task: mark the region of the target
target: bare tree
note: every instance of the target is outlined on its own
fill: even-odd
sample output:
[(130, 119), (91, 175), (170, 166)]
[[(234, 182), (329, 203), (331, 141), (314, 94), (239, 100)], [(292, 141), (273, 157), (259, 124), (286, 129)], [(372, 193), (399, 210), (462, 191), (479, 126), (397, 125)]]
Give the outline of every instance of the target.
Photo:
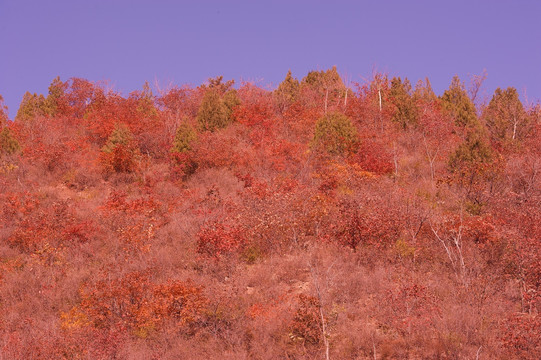
[(324, 285), (321, 284), (321, 275), (318, 268), (317, 263), (313, 262), (309, 262), (309, 267), (317, 298), (318, 299), (320, 320), (321, 325), (322, 337), (324, 345), (325, 351), (325, 359), (330, 360), (329, 327), (326, 319), (324, 315), (323, 303), (323, 293), (324, 289), (328, 288), (329, 277), (329, 273), (334, 265), (334, 263), (329, 266), (325, 272), (324, 276), (326, 280)]

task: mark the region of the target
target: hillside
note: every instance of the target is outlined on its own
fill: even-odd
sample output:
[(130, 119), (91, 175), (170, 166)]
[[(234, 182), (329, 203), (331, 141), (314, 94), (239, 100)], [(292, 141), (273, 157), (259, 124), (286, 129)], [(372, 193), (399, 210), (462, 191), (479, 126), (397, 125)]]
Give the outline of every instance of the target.
[(444, 94), (434, 94), (427, 78), (413, 86), (409, 80), (378, 74), (365, 83), (345, 83), (335, 68), (312, 72), (299, 81), (290, 72), (275, 90), (216, 77), (197, 87), (181, 86), (153, 92), (148, 84), (125, 97), (102, 84), (81, 79), (53, 80), (46, 95), (26, 94), (12, 122), (1, 107), (0, 125), (0, 359), (494, 359), (541, 359), (541, 110), (539, 105), (523, 104), (514, 88), (499, 89), (485, 103), (477, 97), (480, 81), (465, 84), (456, 76)]

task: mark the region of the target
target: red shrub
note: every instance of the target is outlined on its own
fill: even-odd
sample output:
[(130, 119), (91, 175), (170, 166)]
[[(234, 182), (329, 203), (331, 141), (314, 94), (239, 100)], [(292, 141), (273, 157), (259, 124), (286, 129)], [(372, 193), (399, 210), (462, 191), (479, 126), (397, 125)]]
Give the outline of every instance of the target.
[(355, 161), (360, 165), (363, 170), (379, 174), (389, 174), (393, 172), (394, 168), (393, 159), (393, 155), (381, 141), (374, 139), (366, 139), (361, 142), (360, 148), (354, 158)]
[(202, 229), (197, 235), (198, 241), (198, 247), (197, 251), (200, 253), (217, 259), (221, 256), (237, 252), (245, 246), (246, 242), (243, 229), (238, 226), (232, 226), (221, 223), (216, 223)]

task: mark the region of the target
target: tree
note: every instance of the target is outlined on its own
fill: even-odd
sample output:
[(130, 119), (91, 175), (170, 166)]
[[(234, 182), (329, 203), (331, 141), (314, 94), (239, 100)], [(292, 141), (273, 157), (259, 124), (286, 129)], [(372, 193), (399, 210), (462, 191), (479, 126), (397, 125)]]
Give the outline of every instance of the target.
[(15, 119), (18, 121), (28, 121), (33, 119), (37, 116), (47, 116), (46, 107), (46, 100), (44, 96), (40, 94), (39, 97), (36, 93), (32, 94), (27, 91), (23, 96), (23, 98), (20, 105)]
[(455, 171), (464, 171), (471, 166), (485, 164), (489, 163), (492, 158), (492, 152), (490, 147), (486, 140), (486, 137), (482, 129), (469, 130), (465, 139), (459, 146), (451, 157), (450, 162), (451, 168)]
[(420, 80), (416, 83), (413, 95), (413, 100), (422, 100), (426, 103), (431, 103), (436, 101), (437, 97), (434, 92), (427, 76), (424, 81)]
[(471, 100), (475, 105), (478, 95), (478, 94), (483, 84), (487, 77), (487, 73), (486, 69), (484, 69), (482, 74), (478, 75), (472, 75), (470, 79), (470, 83), (468, 88), (468, 92)]
[(374, 72), (372, 79), (367, 79), (365, 83), (361, 84), (356, 84), (357, 89), (357, 97), (352, 100), (347, 110), (347, 114), (352, 117), (355, 121), (361, 123), (363, 127), (369, 132), (374, 134), (379, 133), (383, 133), (387, 127), (394, 111), (393, 105), (388, 101), (390, 89), (390, 82), (387, 75)]
[(224, 105), (225, 105), (227, 118), (230, 123), (234, 121), (233, 114), (234, 111), (237, 106), (241, 104), (241, 102), (235, 89), (231, 89), (231, 90), (226, 91), (224, 95), (223, 96), (223, 101)]
[(186, 121), (180, 124), (177, 130), (171, 151), (172, 152), (181, 153), (186, 152), (192, 149), (192, 143), (197, 140), (197, 134), (194, 128)]
[(83, 117), (91, 104), (103, 94), (103, 89), (95, 84), (85, 79), (77, 78), (71, 78), (69, 81), (69, 86), (65, 93), (66, 100), (69, 106), (69, 115), (79, 119)]
[(17, 152), (20, 150), (20, 146), (18, 142), (13, 135), (10, 129), (6, 125), (0, 132), (0, 155), (5, 154), (9, 155)]
[(20, 146), (18, 142), (13, 135), (11, 130), (7, 125), (8, 123), (7, 108), (4, 104), (3, 98), (0, 94), (0, 155), (7, 154), (9, 155), (15, 153), (20, 150)]
[(223, 76), (218, 76), (215, 78), (209, 78), (208, 81), (208, 85), (203, 87), (205, 88), (212, 89), (216, 91), (217, 91), (220, 96), (224, 96), (226, 92), (227, 92), (233, 89), (232, 88), (235, 82), (234, 80), (229, 80), (224, 83), (223, 80)]
[(229, 110), (217, 90), (211, 88), (206, 91), (199, 109), (197, 116), (197, 121), (202, 131), (214, 131), (226, 127), (230, 122)]
[(144, 118), (154, 119), (158, 116), (157, 110), (154, 104), (154, 96), (149, 84), (147, 80), (143, 85), (143, 90), (134, 92), (131, 95), (137, 104), (136, 109), (140, 116)]
[(452, 151), (457, 141), (457, 137), (454, 133), (455, 128), (453, 123), (449, 121), (448, 117), (443, 114), (438, 102), (432, 101), (423, 105), (423, 110), (420, 114), (418, 128), (422, 135), (424, 148), (430, 168), (431, 179), (434, 180), (436, 173), (436, 168), (437, 160), (442, 158), (445, 159), (449, 157), (449, 152)]
[(127, 126), (122, 123), (117, 123), (115, 127), (102, 150), (101, 161), (107, 173), (112, 172), (131, 172), (135, 170), (139, 155), (139, 151), (136, 145), (132, 134)]
[(310, 89), (319, 99), (324, 98), (324, 111), (327, 113), (329, 103), (337, 102), (346, 95), (347, 90), (337, 70), (336, 65), (326, 71), (310, 71), (301, 83), (301, 88)]
[(359, 144), (359, 140), (358, 133), (350, 118), (341, 113), (335, 112), (323, 116), (317, 121), (313, 141), (313, 145), (316, 147), (322, 147), (324, 150), (333, 155), (344, 155), (355, 152)]
[(489, 181), (494, 180), (497, 173), (497, 164), (494, 158), (485, 130), (480, 126), (467, 129), (465, 138), (452, 155), (449, 160), (450, 169), (458, 185), (466, 191), (467, 209), (471, 214), (479, 214), (484, 203), (481, 199), (485, 186)]
[(510, 87), (505, 90), (497, 88), (488, 106), (483, 113), (483, 117), (490, 134), (492, 141), (501, 147), (517, 141), (523, 140), (527, 134), (528, 117), (520, 100), (517, 92), (515, 88)]
[(395, 108), (392, 120), (400, 125), (404, 129), (405, 129), (416, 124), (418, 120), (418, 112), (414, 101), (411, 94), (411, 84), (407, 78), (402, 82), (400, 77), (391, 79), (390, 100)]
[(200, 129), (206, 131), (213, 131), (225, 127), (234, 121), (233, 114), (235, 108), (240, 104), (240, 100), (235, 89), (233, 87), (235, 80), (229, 80), (223, 83), (223, 76), (218, 76), (215, 78), (209, 78), (208, 83), (199, 87), (199, 91), (203, 91), (203, 99), (197, 112), (197, 119)]
[(65, 94), (68, 87), (68, 82), (62, 82), (58, 76), (51, 82), (51, 83), (48, 89), (48, 95), (44, 103), (44, 111), (48, 116), (53, 117), (66, 112), (68, 105), (67, 100)]
[(59, 77), (56, 77), (49, 86), (47, 98), (41, 94), (39, 95), (26, 92), (23, 97), (18, 111), (16, 117), (17, 120), (22, 121), (30, 120), (37, 116), (44, 116), (53, 117), (60, 113), (65, 113), (68, 107), (68, 103), (66, 98), (65, 93), (68, 88), (68, 84), (61, 81)]
[(475, 126), (478, 122), (475, 107), (473, 103), (466, 92), (464, 84), (461, 82), (458, 76), (454, 76), (449, 89), (445, 91), (441, 98), (444, 110), (448, 112), (454, 120), (457, 126), (462, 129), (468, 126)]
[(1, 128), (7, 124), (8, 119), (7, 110), (8, 110), (7, 106), (5, 106), (3, 97), (0, 94), (0, 128)]
[(197, 134), (193, 126), (186, 121), (185, 121), (179, 125), (173, 143), (173, 145), (170, 150), (172, 163), (174, 172), (181, 178), (193, 174), (197, 168), (197, 164), (191, 151), (194, 143), (197, 139)]
[(275, 100), (281, 112), (288, 108), (291, 104), (295, 102), (298, 97), (299, 93), (300, 87), (299, 81), (295, 78), (293, 78), (291, 70), (289, 70), (284, 80), (280, 83), (278, 87), (273, 93)]

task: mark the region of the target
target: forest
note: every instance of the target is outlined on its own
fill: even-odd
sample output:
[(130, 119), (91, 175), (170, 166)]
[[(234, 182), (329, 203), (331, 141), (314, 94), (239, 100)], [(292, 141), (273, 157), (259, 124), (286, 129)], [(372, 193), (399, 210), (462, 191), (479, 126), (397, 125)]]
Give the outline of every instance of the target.
[(483, 74), (464, 81), (455, 76), (443, 94), (435, 94), (428, 78), (413, 84), (407, 79), (376, 72), (363, 82), (346, 81), (335, 68), (310, 72), (299, 80), (289, 71), (277, 88), (216, 77), (199, 86), (143, 87), (125, 96), (106, 83), (77, 78), (52, 80), (46, 95), (26, 93), (12, 121), (0, 100), (0, 359), (473, 359), (541, 359), (541, 105), (521, 101), (518, 90), (509, 86), (482, 98)]

